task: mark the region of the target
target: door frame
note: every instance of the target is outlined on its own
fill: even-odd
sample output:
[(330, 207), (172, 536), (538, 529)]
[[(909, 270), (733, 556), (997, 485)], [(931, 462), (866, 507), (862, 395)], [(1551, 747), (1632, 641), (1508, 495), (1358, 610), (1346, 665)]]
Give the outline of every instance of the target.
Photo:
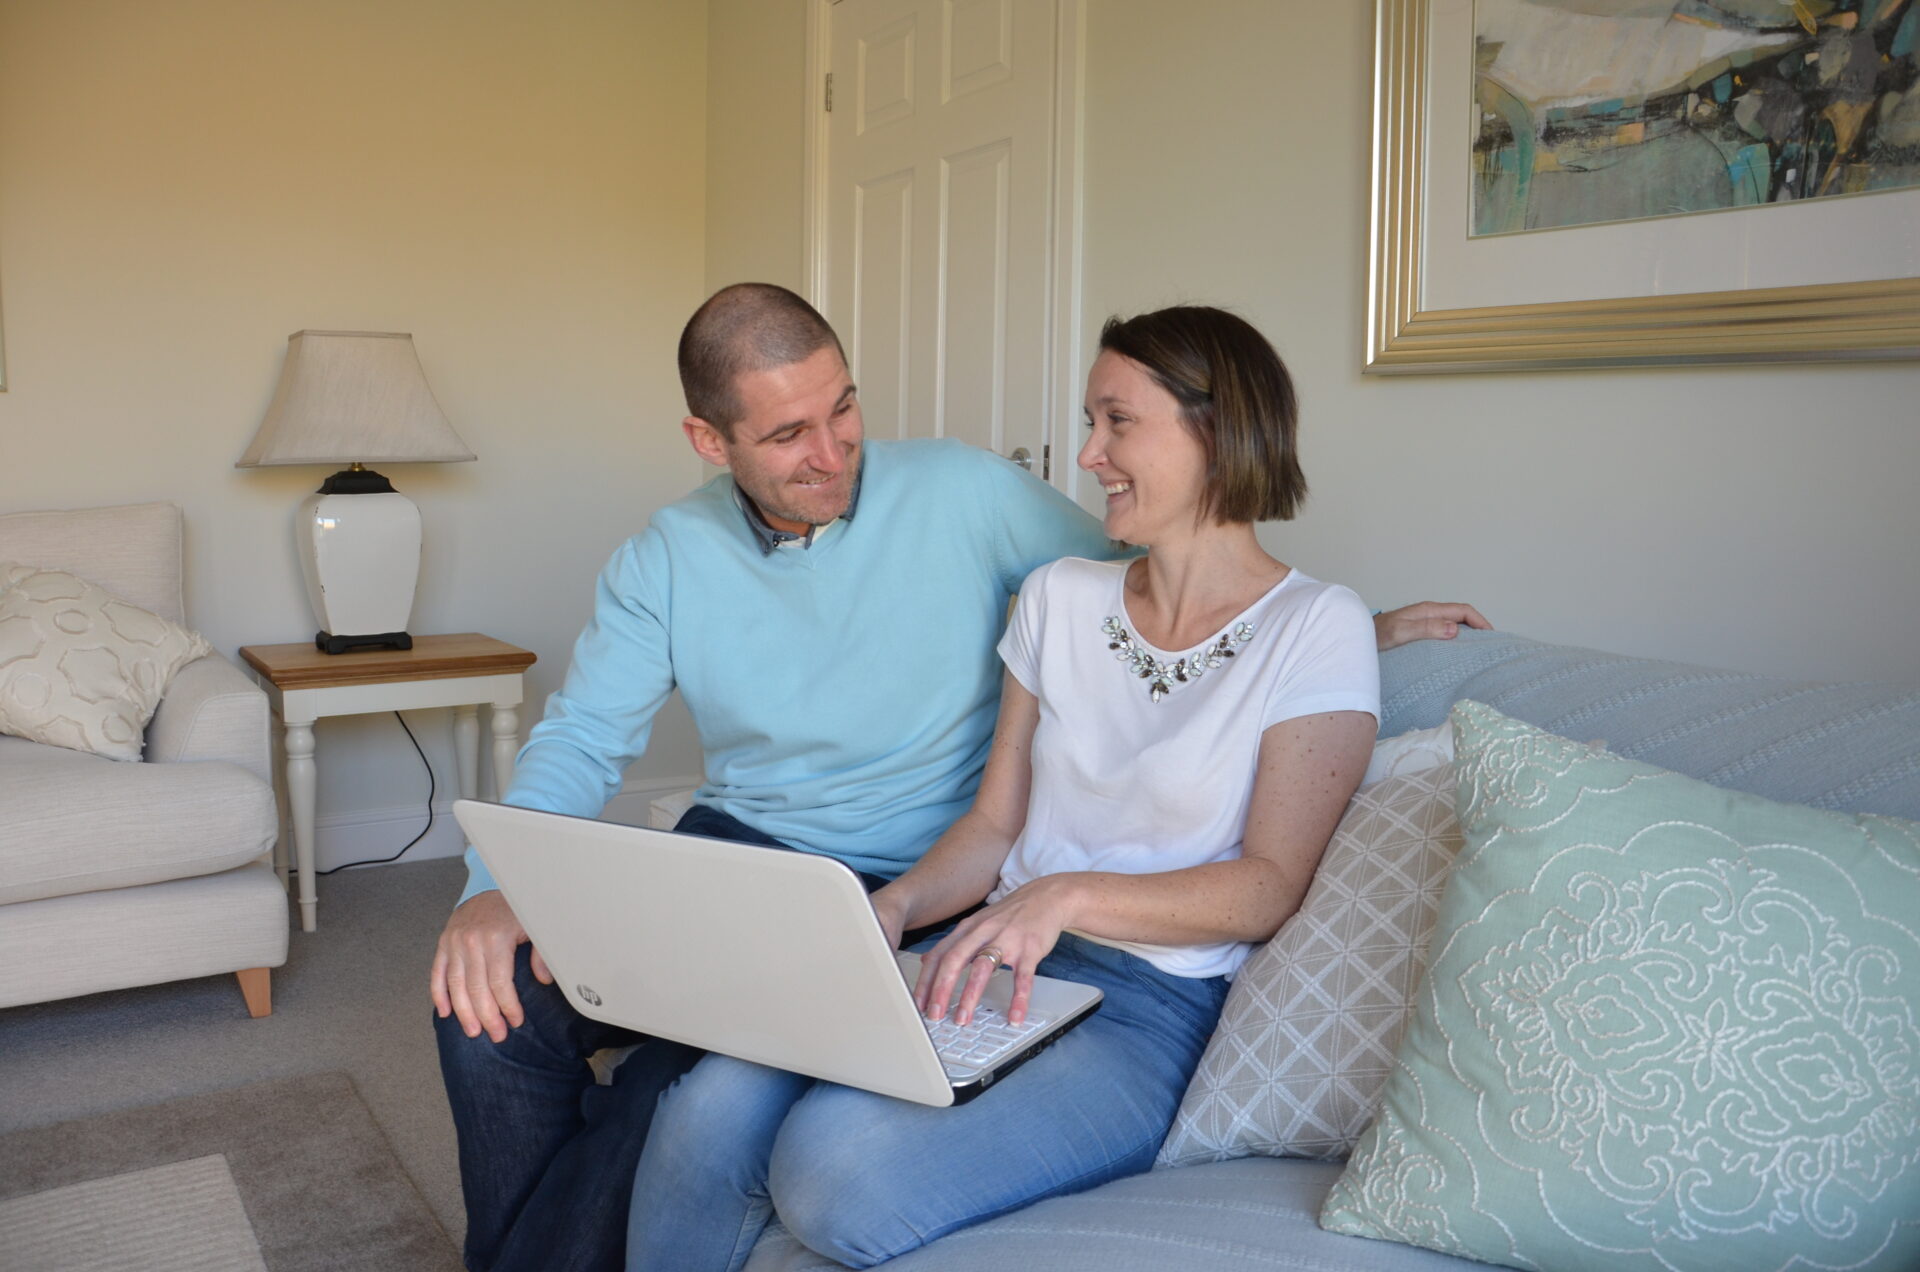
[[(1045, 294), (1047, 340), (1043, 355), (1043, 383), (1048, 386), (1041, 424), (1043, 444), (1053, 447), (1051, 484), (1077, 499), (1080, 475), (1069, 442), (1082, 405), (1084, 114), (1087, 0), (1052, 0), (1055, 7), (1055, 56), (1052, 119), (1052, 165), (1048, 195), (1049, 221)], [(823, 82), (830, 63), (832, 8), (839, 0), (808, 0), (806, 22), (804, 169), (806, 186), (802, 203), (803, 273), (809, 302), (824, 313), (828, 306), (827, 254), (828, 138)]]

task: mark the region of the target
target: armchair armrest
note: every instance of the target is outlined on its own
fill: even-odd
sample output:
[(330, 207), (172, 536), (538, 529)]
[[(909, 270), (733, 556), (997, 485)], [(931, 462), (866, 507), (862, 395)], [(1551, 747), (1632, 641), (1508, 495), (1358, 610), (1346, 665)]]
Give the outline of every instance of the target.
[(217, 654), (190, 662), (175, 675), (146, 730), (144, 758), (150, 762), (225, 760), (246, 768), (271, 785), (270, 705), (266, 694), (237, 666)]

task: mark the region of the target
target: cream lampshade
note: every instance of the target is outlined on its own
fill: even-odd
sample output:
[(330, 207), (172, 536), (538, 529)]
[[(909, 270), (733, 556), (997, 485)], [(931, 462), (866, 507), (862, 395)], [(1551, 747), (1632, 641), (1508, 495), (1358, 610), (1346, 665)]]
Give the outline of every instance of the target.
[(360, 647), (412, 648), (409, 624), (421, 558), (421, 520), (417, 507), (367, 464), (470, 461), (476, 458), (451, 427), (428, 386), (409, 333), (308, 331), (293, 333), (282, 373), (264, 421), (236, 467), (306, 464), (346, 464), (301, 504), (296, 516), (296, 538), (309, 598), (320, 627), (315, 644), (330, 654)]

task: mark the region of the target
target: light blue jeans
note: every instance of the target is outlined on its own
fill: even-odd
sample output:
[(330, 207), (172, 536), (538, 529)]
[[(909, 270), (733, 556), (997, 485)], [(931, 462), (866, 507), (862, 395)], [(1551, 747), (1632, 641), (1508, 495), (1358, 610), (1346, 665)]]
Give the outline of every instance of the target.
[(858, 1268), (880, 1263), (951, 1232), (1053, 1195), (1073, 1192), (1149, 1168), (1220, 1013), (1227, 987), (1223, 979), (1175, 978), (1134, 955), (1065, 934), (1039, 971), (1097, 987), (1106, 995), (1098, 1011), (1025, 1066), (966, 1105), (940, 1110), (715, 1055), (706, 1056), (662, 1095), (637, 1167), (628, 1232), (627, 1269), (660, 1272), (739, 1269), (773, 1213), (810, 1249)]

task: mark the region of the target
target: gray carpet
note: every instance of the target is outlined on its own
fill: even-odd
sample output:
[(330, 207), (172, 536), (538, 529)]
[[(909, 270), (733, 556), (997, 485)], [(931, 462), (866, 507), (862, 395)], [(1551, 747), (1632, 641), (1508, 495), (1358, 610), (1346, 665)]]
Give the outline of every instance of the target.
[[(67, 1257), (44, 1267), (83, 1267), (76, 1235), (120, 1247), (98, 1250), (92, 1267), (189, 1266), (193, 1245), (225, 1252), (241, 1245), (237, 1267), (245, 1267), (243, 1235), (220, 1200), (227, 1177), (236, 1191), (268, 1272), (459, 1272), (453, 1245), (404, 1171), (345, 1074), (327, 1073), (252, 1085), (0, 1136), (0, 1204), (34, 1198), (40, 1203), (15, 1250), (0, 1248), (0, 1265), (25, 1267), (30, 1235), (41, 1248), (67, 1241)], [(161, 1227), (142, 1226), (139, 1215), (158, 1208), (173, 1221)], [(195, 1225), (176, 1208), (203, 1205), (207, 1222)]]
[[(260, 1020), (249, 1019), (233, 976), (219, 976), (0, 1010), (0, 1134), (149, 1105), (185, 1096), (221, 1092), (264, 1080), (336, 1071), (346, 1073), (398, 1159), (448, 1234), (464, 1232), (453, 1131), (438, 1073), (426, 985), (434, 941), (465, 880), (460, 861), (444, 859), (348, 872), (320, 880), (319, 931), (292, 931), (288, 964), (273, 973), (273, 1014)], [(280, 1124), (292, 1128), (302, 1116), (297, 1103), (279, 1110)]]

